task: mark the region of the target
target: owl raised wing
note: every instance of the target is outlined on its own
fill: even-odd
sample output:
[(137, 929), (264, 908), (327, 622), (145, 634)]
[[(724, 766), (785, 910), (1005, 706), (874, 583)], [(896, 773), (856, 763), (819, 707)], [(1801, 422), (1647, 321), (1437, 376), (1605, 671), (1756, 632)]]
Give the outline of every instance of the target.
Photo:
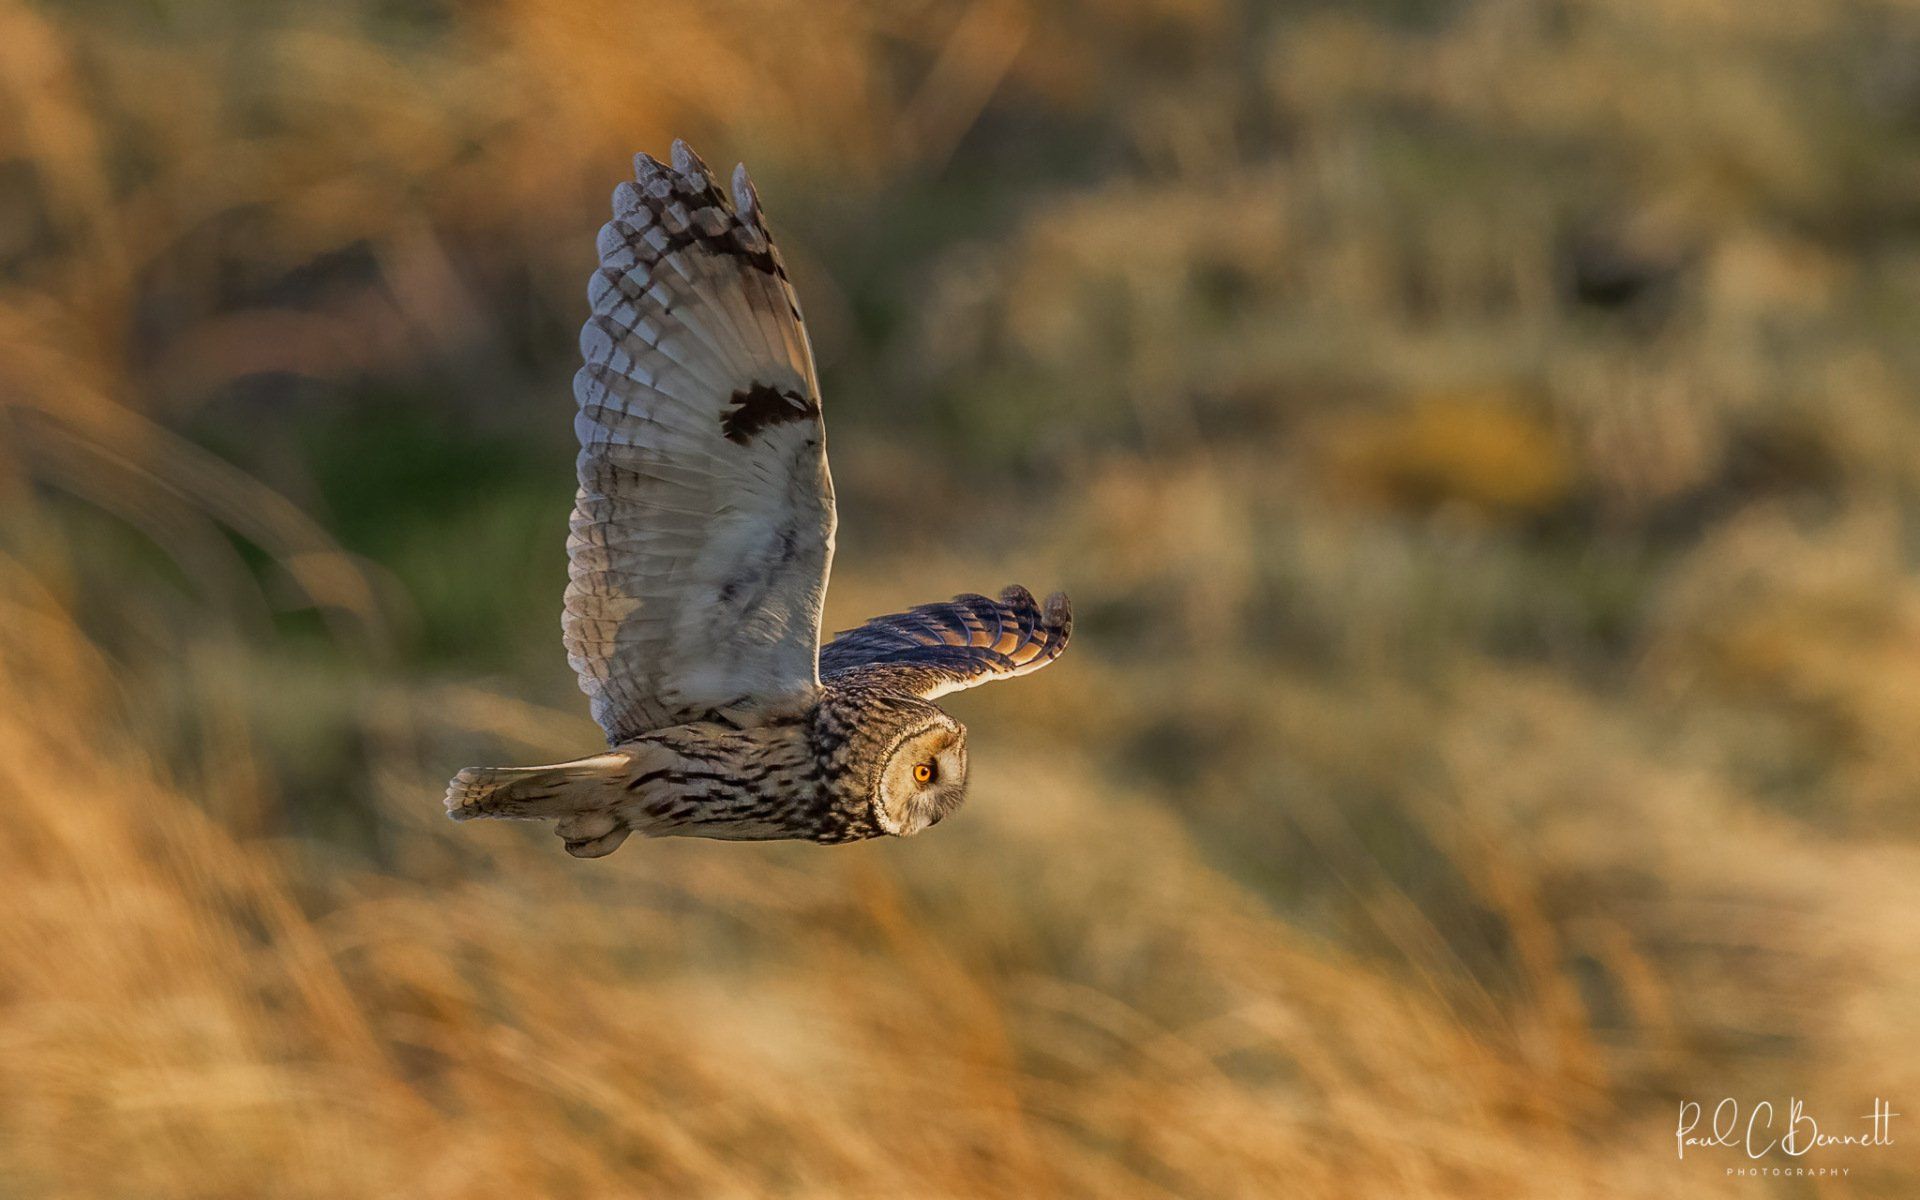
[(1045, 667), (1064, 650), (1072, 622), (1064, 594), (1039, 605), (1025, 588), (1007, 588), (997, 601), (973, 594), (875, 619), (820, 648), (819, 623), (836, 522), (815, 370), (799, 310), (745, 171), (736, 170), (728, 197), (684, 143), (674, 143), (671, 168), (641, 154), (633, 180), (614, 191), (614, 218), (602, 231), (576, 383), (579, 487), (569, 537), (570, 575), (562, 626), (569, 658), (612, 749), (582, 759), (539, 766), (462, 768), (449, 783), (444, 802), (450, 817), (551, 820), (572, 855), (599, 858), (634, 834), (749, 840), (796, 838), (828, 844), (921, 832), (956, 810), (966, 796), (969, 761), (965, 728), (929, 701), (947, 692)]
[(1045, 667), (1064, 651), (1072, 628), (1070, 605), (1064, 592), (1051, 595), (1043, 608), (1028, 589), (1016, 585), (1003, 590), (997, 601), (978, 594), (963, 594), (949, 602), (920, 605), (905, 612), (877, 617), (852, 630), (842, 632), (820, 651), (820, 674), (829, 683), (859, 680), (928, 699), (998, 679), (1014, 678)]
[(585, 361), (575, 378), (578, 489), (568, 545), (571, 571), (563, 618), (564, 645), (595, 718), (615, 745), (666, 725), (802, 706), (818, 691), (818, 627), (837, 523), (814, 363), (797, 302), (743, 166), (732, 176), (731, 203), (686, 143), (674, 142), (671, 168), (643, 154), (635, 158), (635, 178), (613, 192), (613, 217), (599, 235), (600, 266), (588, 285), (592, 312), (579, 339)]

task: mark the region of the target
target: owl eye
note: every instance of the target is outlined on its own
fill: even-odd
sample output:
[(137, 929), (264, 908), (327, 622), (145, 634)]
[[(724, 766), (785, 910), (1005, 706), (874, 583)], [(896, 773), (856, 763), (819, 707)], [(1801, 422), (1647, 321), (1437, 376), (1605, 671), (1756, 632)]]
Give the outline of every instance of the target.
[(925, 784), (930, 782), (936, 777), (936, 766), (931, 762), (923, 762), (915, 765), (913, 772), (913, 777), (918, 783)]

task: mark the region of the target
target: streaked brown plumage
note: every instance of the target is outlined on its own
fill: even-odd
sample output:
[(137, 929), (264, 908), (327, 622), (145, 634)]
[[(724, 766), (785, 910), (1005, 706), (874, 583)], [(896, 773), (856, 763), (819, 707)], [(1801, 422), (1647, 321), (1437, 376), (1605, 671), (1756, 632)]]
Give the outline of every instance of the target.
[(929, 701), (947, 692), (1038, 670), (1063, 652), (1072, 624), (1064, 594), (1040, 604), (1024, 588), (1008, 587), (997, 600), (973, 594), (879, 618), (819, 646), (819, 625), (836, 521), (817, 380), (800, 312), (745, 168), (735, 169), (730, 201), (686, 144), (675, 142), (671, 167), (638, 155), (634, 179), (614, 191), (614, 219), (602, 230), (576, 384), (579, 486), (568, 545), (571, 565), (562, 625), (568, 655), (612, 748), (607, 753), (548, 767), (463, 769), (448, 786), (450, 816), (553, 819), (571, 854), (593, 858), (613, 851), (632, 833), (756, 840), (791, 838), (831, 843), (918, 832), (950, 814), (965, 799), (966, 730)]

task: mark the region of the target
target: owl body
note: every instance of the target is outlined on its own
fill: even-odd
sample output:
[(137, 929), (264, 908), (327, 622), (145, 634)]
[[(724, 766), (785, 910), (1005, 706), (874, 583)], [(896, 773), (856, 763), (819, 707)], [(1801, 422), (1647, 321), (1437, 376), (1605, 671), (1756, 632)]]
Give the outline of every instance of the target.
[(640, 154), (633, 178), (614, 189), (613, 218), (602, 230), (575, 382), (578, 486), (568, 541), (570, 568), (561, 624), (568, 657), (611, 749), (584, 759), (542, 767), (470, 768), (456, 774), (445, 797), (449, 816), (549, 819), (576, 857), (606, 855), (633, 833), (740, 840), (799, 839), (829, 844), (920, 832), (953, 812), (966, 795), (966, 730), (930, 702), (942, 693), (1039, 670), (1063, 652), (1072, 624), (1064, 594), (1041, 603), (1022, 587), (1005, 588), (995, 600), (974, 593), (876, 618), (821, 645), (820, 620), (837, 521), (817, 377), (798, 302), (743, 166), (724, 191), (692, 151), (676, 141), (670, 166)]
[(752, 725), (709, 719), (660, 729), (586, 759), (544, 767), (467, 769), (456, 776), (449, 794), (450, 814), (457, 819), (488, 817), (555, 820), (571, 854), (596, 858), (614, 850), (632, 833), (741, 841), (795, 839), (834, 844), (888, 835), (910, 835), (942, 820), (964, 801), (967, 766), (964, 728), (934, 705), (869, 680), (856, 678), (823, 686), (816, 702), (798, 714), (769, 714)]

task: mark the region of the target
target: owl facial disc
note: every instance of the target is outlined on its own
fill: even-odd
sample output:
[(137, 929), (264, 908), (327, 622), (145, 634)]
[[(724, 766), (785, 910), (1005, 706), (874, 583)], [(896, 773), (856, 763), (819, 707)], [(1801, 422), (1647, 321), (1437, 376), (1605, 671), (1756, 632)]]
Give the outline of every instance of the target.
[(941, 821), (964, 801), (967, 776), (966, 736), (964, 728), (943, 714), (936, 720), (918, 727), (895, 742), (879, 772), (874, 800), (876, 820), (887, 833), (907, 837)]

